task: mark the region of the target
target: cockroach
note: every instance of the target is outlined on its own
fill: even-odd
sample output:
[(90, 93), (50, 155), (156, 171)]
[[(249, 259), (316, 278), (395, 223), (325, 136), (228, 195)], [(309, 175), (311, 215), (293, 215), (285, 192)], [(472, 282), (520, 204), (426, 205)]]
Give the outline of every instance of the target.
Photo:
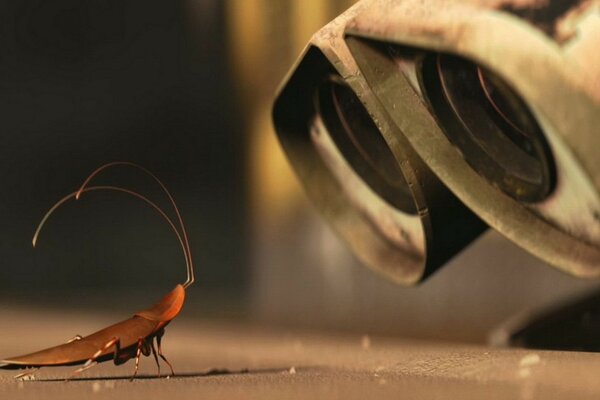
[[(49, 217), (56, 209), (69, 200), (74, 199), (78, 200), (83, 193), (104, 190), (121, 192), (138, 198), (157, 211), (170, 226), (176, 235), (184, 254), (187, 273), (187, 280), (176, 287), (153, 306), (137, 313), (132, 317), (84, 337), (77, 335), (66, 343), (29, 354), (0, 360), (0, 369), (28, 369), (28, 371), (14, 377), (21, 378), (31, 374), (41, 367), (83, 365), (72, 373), (72, 377), (102, 362), (112, 359), (115, 365), (120, 365), (135, 357), (135, 369), (131, 380), (135, 378), (137, 374), (141, 355), (148, 356), (152, 354), (158, 368), (158, 374), (160, 378), (160, 366), (158, 356), (169, 366), (172, 377), (174, 373), (172, 366), (162, 352), (161, 341), (166, 327), (180, 312), (184, 304), (186, 290), (194, 281), (194, 270), (187, 232), (178, 208), (172, 195), (159, 178), (147, 169), (135, 163), (120, 161), (102, 165), (90, 174), (78, 190), (62, 198), (48, 210), (37, 227), (32, 242), (34, 248), (42, 228)], [(118, 166), (126, 166), (135, 168), (143, 172), (156, 181), (168, 198), (177, 218), (178, 227), (159, 206), (144, 196), (130, 189), (114, 186), (90, 186), (92, 179), (104, 170)]]

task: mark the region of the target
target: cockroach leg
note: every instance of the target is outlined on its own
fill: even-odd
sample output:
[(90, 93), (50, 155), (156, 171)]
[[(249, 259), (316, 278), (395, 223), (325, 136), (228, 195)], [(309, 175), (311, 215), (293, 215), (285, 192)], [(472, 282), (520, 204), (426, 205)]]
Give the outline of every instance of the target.
[(29, 377), (33, 377), (33, 375), (38, 369), (39, 371), (39, 367), (33, 367), (32, 369), (28, 369), (27, 371), (14, 376), (14, 379), (21, 379), (25, 380), (25, 378)]
[(155, 360), (157, 367), (158, 371), (157, 376), (159, 379), (161, 376), (161, 369), (157, 354), (157, 351), (154, 342), (154, 340), (151, 340), (150, 342), (152, 354)]
[(73, 372), (71, 374), (68, 378), (64, 379), (68, 381), (69, 380), (75, 376), (93, 367), (99, 363), (96, 361), (92, 361), (88, 360), (84, 365)]
[(83, 336), (82, 336), (78, 334), (76, 335), (72, 338), (65, 343), (69, 343), (83, 339)]
[(96, 359), (104, 352), (110, 348), (110, 347), (115, 346), (114, 359), (116, 365), (116, 361), (120, 353), (120, 338), (114, 337), (110, 340), (89, 359), (88, 359), (84, 365), (76, 370), (71, 374), (67, 380), (80, 373), (96, 365), (97, 363)]
[(134, 380), (138, 372), (139, 364), (140, 357), (142, 352), (142, 348), (144, 344), (144, 340), (143, 338), (139, 338), (138, 340), (136, 353), (135, 360), (135, 368), (133, 376), (131, 377), (130, 381)]
[(166, 362), (169, 367), (171, 371), (171, 376), (175, 376), (175, 374), (173, 368), (171, 364), (162, 353), (161, 343), (162, 337), (164, 334), (164, 329), (160, 329), (162, 330), (157, 334), (156, 338), (158, 350), (158, 355)]
[(147, 357), (148, 356), (151, 354), (151, 342), (148, 341), (148, 339), (144, 339), (142, 345), (141, 351), (143, 355)]

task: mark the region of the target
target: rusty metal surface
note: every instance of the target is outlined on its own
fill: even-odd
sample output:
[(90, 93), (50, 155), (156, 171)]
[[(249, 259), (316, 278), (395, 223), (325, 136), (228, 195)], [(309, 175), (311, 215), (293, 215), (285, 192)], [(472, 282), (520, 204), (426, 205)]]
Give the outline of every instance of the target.
[[(104, 364), (86, 372), (85, 376), (69, 382), (62, 380), (73, 367), (39, 370), (34, 381), (15, 382), (12, 371), (0, 371), (0, 397), (7, 399), (78, 399), (82, 398), (115, 399), (146, 399), (150, 398), (205, 399), (302, 399), (307, 398), (355, 399), (374, 398), (383, 399), (403, 397), (414, 399), (448, 398), (473, 399), (596, 399), (600, 391), (600, 382), (597, 377), (600, 366), (600, 354), (520, 350), (507, 350), (447, 343), (412, 341), (374, 336), (344, 335), (260, 327), (246, 324), (182, 319), (170, 329), (163, 348), (180, 376), (172, 379), (156, 379), (154, 361), (147, 357), (141, 361), (139, 381), (130, 382), (131, 362), (119, 367)], [(28, 343), (49, 344), (73, 333), (70, 328), (84, 334), (97, 328), (113, 317), (108, 315), (69, 315), (69, 332), (58, 322), (64, 320), (64, 312), (50, 310), (5, 308), (0, 313), (1, 319), (15, 322), (0, 333), (0, 353), (26, 351)], [(44, 330), (32, 330), (28, 328), (33, 319), (44, 325)]]
[[(274, 108), (274, 119), (281, 143), (313, 203), (365, 264), (401, 284), (415, 284), (430, 274), (486, 229), (480, 220), (466, 209), (438, 180), (406, 142), (384, 110), (377, 106), (377, 100), (369, 89), (345, 43), (343, 34), (346, 22), (359, 13), (367, 3), (359, 3), (316, 34), (297, 65), (293, 68), (280, 92)], [(324, 80), (332, 76), (340, 78), (358, 95), (387, 144), (402, 173), (414, 203), (413, 210), (399, 209), (382, 198), (348, 162), (347, 158), (333, 142), (327, 122), (314, 104), (314, 95)], [(379, 152), (374, 158), (383, 157)]]
[[(595, 48), (599, 45), (600, 14), (598, 2), (457, 1), (445, 0), (422, 1), (364, 0), (315, 34), (308, 49), (283, 85), (274, 108), (275, 124), (284, 148), (314, 201), (364, 262), (402, 283), (414, 283), (442, 264), (445, 258), (466, 245), (481, 229), (476, 220), (461, 210), (459, 201), (445, 192), (445, 186), (489, 225), (528, 251), (562, 271), (581, 277), (598, 277), (600, 273), (600, 159), (597, 155), (597, 131), (600, 124), (600, 63)], [(554, 168), (552, 190), (542, 198), (526, 201), (506, 192), (474, 167), (467, 153), (447, 138), (445, 125), (431, 108), (430, 95), (423, 88), (419, 54), (453, 54), (490, 71), (507, 84), (524, 102), (541, 128)], [(369, 176), (350, 177), (355, 169), (343, 163), (344, 155), (331, 156), (336, 146), (310, 154), (319, 143), (301, 143), (301, 126), (314, 125), (314, 111), (294, 112), (293, 105), (302, 104), (313, 86), (332, 73), (339, 74), (354, 91), (378, 127), (409, 184), (420, 218), (394, 218), (381, 211), (381, 195), (356, 188), (369, 185)], [(402, 229), (413, 241), (412, 254), (422, 255), (416, 263), (401, 250), (396, 240), (394, 256), (382, 255), (380, 240), (390, 244), (389, 225)], [(434, 256), (445, 250), (446, 254), (428, 265)], [(311, 136), (324, 137), (323, 128)]]
[[(391, 115), (414, 148), (451, 190), (488, 223), (515, 242), (551, 264), (577, 276), (594, 277), (600, 273), (599, 253), (600, 233), (598, 186), (597, 156), (590, 154), (599, 121), (598, 104), (593, 96), (597, 90), (580, 68), (578, 59), (571, 57), (566, 44), (559, 47), (548, 35), (540, 35), (540, 29), (501, 11), (455, 2), (444, 2), (443, 14), (428, 8), (428, 12), (418, 13), (423, 7), (409, 2), (395, 3), (386, 2), (388, 7), (372, 7), (353, 21), (350, 30), (360, 36), (363, 28), (368, 38), (383, 37), (393, 43), (461, 55), (484, 65), (501, 76), (515, 88), (531, 108), (543, 129), (556, 161), (557, 187), (546, 199), (533, 203), (518, 202), (500, 192), (469, 166), (440, 130), (439, 123), (400, 74), (387, 70), (393, 78), (379, 81), (371, 72), (368, 80), (375, 92), (387, 94), (378, 96), (385, 108), (390, 111), (394, 105), (406, 108)], [(411, 124), (427, 128), (427, 136), (409, 126), (407, 120), (420, 113)], [(380, 58), (370, 60), (372, 68), (384, 68), (387, 64)], [(365, 61), (361, 66), (365, 74), (372, 70)], [(426, 13), (428, 18), (418, 18)]]

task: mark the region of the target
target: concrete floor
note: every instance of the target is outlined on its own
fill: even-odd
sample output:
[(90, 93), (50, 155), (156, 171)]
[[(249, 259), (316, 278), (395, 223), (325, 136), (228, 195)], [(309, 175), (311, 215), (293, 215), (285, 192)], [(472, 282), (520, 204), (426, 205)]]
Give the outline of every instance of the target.
[[(19, 381), (13, 379), (14, 371), (0, 370), (0, 399), (149, 399), (155, 398), (196, 399), (365, 399), (409, 398), (416, 399), (600, 399), (600, 354), (496, 349), (459, 344), (411, 341), (396, 338), (297, 331), (239, 323), (182, 320), (175, 320), (167, 330), (163, 346), (178, 375), (171, 379), (156, 378), (156, 367), (152, 358), (144, 358), (141, 363), (140, 377), (131, 383), (128, 378), (134, 369), (132, 361), (117, 368), (108, 362), (88, 371), (78, 378), (67, 382), (63, 381), (73, 368), (45, 368), (35, 373), (35, 380)], [(62, 314), (24, 309), (0, 309), (0, 358), (28, 352), (63, 342), (78, 333), (85, 335), (114, 321), (114, 316)]]

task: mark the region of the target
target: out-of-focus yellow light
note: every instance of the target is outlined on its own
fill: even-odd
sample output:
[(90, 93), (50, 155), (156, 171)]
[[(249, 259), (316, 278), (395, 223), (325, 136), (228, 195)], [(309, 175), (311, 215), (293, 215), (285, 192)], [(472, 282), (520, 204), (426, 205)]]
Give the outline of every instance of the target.
[(240, 90), (241, 102), (245, 112), (249, 149), (250, 193), (254, 216), (264, 222), (276, 221), (292, 208), (296, 207), (301, 196), (299, 186), (280, 147), (273, 129), (271, 119), (272, 100), (277, 86), (309, 40), (312, 34), (327, 22), (353, 4), (355, 0), (283, 0), (279, 1), (267, 0), (229, 0), (227, 5), (229, 42), (233, 70)]

